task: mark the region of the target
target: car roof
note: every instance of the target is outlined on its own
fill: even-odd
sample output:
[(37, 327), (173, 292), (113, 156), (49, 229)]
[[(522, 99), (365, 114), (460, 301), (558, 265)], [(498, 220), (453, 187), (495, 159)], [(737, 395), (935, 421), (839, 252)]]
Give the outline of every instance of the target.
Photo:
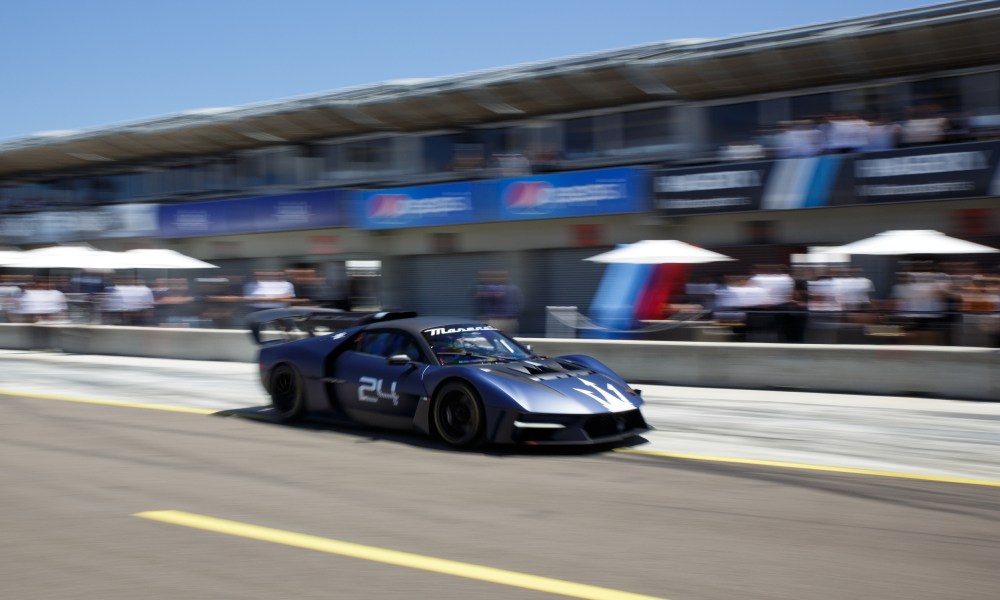
[(436, 327), (481, 325), (486, 327), (486, 324), (473, 318), (438, 316), (427, 316), (423, 317), (406, 318), (384, 321), (368, 324), (362, 328), (366, 330), (387, 329), (400, 329), (418, 336), (425, 330)]

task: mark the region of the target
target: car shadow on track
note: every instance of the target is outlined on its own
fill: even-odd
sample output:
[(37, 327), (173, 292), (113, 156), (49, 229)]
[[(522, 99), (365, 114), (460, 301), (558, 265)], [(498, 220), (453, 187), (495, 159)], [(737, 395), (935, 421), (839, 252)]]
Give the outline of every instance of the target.
[(547, 446), (486, 444), (468, 449), (454, 448), (436, 438), (423, 435), (414, 431), (402, 431), (376, 428), (331, 418), (315, 417), (295, 422), (287, 422), (276, 417), (270, 405), (226, 410), (213, 413), (213, 416), (242, 418), (268, 425), (312, 431), (326, 431), (355, 437), (360, 442), (388, 442), (404, 444), (429, 450), (476, 453), (493, 456), (585, 456), (606, 453), (618, 448), (638, 446), (647, 443), (646, 439), (638, 435), (620, 442), (591, 445)]

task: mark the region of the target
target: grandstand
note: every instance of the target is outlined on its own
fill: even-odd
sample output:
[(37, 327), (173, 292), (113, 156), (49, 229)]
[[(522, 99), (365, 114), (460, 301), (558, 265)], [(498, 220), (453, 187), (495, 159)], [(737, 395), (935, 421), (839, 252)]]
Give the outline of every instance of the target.
[[(388, 281), (413, 281), (411, 288), (385, 286), (382, 303), (469, 313), (465, 291), (479, 270), (506, 268), (538, 305), (525, 316), (528, 331), (541, 328), (543, 305), (587, 305), (600, 278), (600, 266), (580, 260), (618, 243), (657, 238), (676, 238), (723, 250), (748, 265), (761, 261), (781, 262), (813, 245), (842, 243), (895, 226), (938, 229), (986, 243), (998, 242), (996, 135), (1000, 128), (1000, 1), (959, 2), (715, 40), (676, 40), (433, 79), (402, 80), (245, 106), (199, 110), (80, 131), (54, 132), (0, 142), (0, 244), (25, 247), (79, 240), (110, 248), (164, 244), (236, 270), (307, 263), (344, 273), (349, 260), (380, 260)], [(861, 146), (790, 155), (782, 134), (801, 125), (856, 115), (871, 124), (903, 124), (917, 112), (946, 124), (938, 138), (923, 142), (895, 139), (890, 147)], [(893, 160), (895, 176), (862, 181), (855, 175), (873, 160)], [(964, 157), (974, 168), (926, 174), (904, 167), (935, 161), (958, 165)]]

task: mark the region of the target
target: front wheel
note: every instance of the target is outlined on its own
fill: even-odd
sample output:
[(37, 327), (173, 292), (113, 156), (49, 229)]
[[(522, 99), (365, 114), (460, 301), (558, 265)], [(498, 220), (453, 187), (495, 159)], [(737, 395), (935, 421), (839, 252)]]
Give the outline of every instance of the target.
[(274, 368), (271, 375), (269, 389), (273, 408), (281, 419), (287, 421), (293, 421), (301, 419), (305, 412), (305, 397), (304, 388), (301, 376), (295, 368), (286, 364), (282, 364)]
[(442, 440), (450, 445), (458, 447), (472, 447), (482, 441), (485, 421), (482, 405), (474, 389), (464, 382), (452, 382), (444, 386), (435, 396), (433, 408), (433, 419), (435, 428)]

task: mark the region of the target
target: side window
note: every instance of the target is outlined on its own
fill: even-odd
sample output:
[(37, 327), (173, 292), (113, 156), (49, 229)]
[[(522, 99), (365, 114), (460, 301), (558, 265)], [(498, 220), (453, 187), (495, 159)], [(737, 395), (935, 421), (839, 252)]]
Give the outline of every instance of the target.
[(389, 348), (388, 356), (403, 354), (407, 356), (412, 360), (426, 362), (415, 340), (410, 335), (403, 333), (396, 333)]
[(385, 357), (401, 354), (405, 354), (413, 360), (426, 361), (416, 341), (407, 333), (395, 331), (381, 331), (377, 332), (364, 332), (355, 339), (355, 351)]
[(387, 356), (385, 352), (394, 336), (391, 332), (364, 332), (357, 337), (355, 344), (355, 349), (359, 352), (381, 356)]

